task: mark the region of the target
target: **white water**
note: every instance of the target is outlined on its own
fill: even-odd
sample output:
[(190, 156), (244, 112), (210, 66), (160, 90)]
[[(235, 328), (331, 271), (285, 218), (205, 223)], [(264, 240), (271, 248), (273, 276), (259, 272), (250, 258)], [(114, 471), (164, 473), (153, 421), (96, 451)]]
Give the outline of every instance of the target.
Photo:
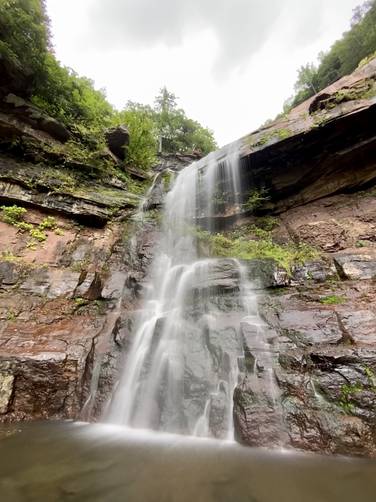
[(209, 229), (214, 229), (214, 216), (226, 216), (240, 211), (239, 153), (233, 146), (228, 152), (215, 153), (183, 169), (166, 197), (161, 240), (152, 265), (149, 288), (136, 325), (133, 344), (125, 363), (124, 371), (110, 408), (109, 421), (135, 427), (201, 436), (228, 439), (233, 438), (233, 391), (238, 382), (239, 360), (243, 358), (243, 344), (240, 329), (241, 322), (249, 322), (250, 318), (259, 323), (254, 296), (243, 266), (235, 259), (203, 259), (198, 256), (195, 227), (196, 221), (206, 221)]

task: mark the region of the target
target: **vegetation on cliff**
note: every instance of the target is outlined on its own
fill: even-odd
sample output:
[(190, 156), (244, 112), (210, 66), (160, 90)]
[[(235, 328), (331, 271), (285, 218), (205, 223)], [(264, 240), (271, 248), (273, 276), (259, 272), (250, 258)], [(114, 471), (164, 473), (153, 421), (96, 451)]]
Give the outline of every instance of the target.
[(14, 93), (30, 101), (36, 106), (65, 125), (72, 135), (76, 147), (102, 152), (104, 141), (104, 131), (108, 127), (122, 123), (126, 124), (130, 133), (130, 142), (127, 148), (127, 162), (138, 168), (147, 168), (154, 163), (160, 145), (163, 151), (171, 153), (199, 151), (204, 155), (216, 147), (212, 133), (197, 122), (185, 116), (184, 110), (178, 109), (175, 96), (164, 89), (156, 99), (155, 107), (141, 105), (129, 102), (123, 111), (118, 111), (107, 101), (104, 91), (95, 89), (93, 81), (76, 73), (72, 69), (62, 66), (53, 54), (48, 20), (44, 0), (1, 0), (0, 5), (0, 94)]
[(316, 67), (313, 63), (309, 63), (301, 67), (298, 72), (298, 76), (295, 86), (295, 95), (287, 100), (284, 107), (285, 112), (301, 103), (337, 80), (342, 77), (351, 73), (366, 58), (375, 53), (376, 49), (376, 0), (367, 0), (361, 5), (354, 9), (351, 21), (351, 29), (343, 34), (342, 38), (336, 41), (332, 46), (328, 52), (323, 52), (319, 54), (319, 63)]

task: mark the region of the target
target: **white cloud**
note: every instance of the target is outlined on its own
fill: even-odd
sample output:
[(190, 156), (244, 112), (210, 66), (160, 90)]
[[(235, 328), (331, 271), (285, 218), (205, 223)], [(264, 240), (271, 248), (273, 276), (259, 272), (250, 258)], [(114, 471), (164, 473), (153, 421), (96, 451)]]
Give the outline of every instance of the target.
[(57, 56), (68, 66), (94, 79), (97, 86), (106, 88), (110, 101), (120, 108), (129, 99), (151, 104), (159, 88), (165, 85), (181, 98), (180, 104), (190, 116), (214, 130), (219, 143), (223, 144), (245, 134), (279, 112), (285, 99), (291, 94), (298, 66), (314, 59), (320, 50), (328, 49), (331, 43), (348, 27), (352, 9), (358, 4), (357, 0), (240, 0), (67, 0), (47, 0), (48, 11), (51, 18)]

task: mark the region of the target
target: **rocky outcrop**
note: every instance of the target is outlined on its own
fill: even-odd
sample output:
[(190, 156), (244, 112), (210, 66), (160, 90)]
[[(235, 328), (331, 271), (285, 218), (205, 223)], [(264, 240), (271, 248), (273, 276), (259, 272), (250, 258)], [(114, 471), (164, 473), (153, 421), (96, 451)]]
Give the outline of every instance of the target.
[(107, 180), (107, 186), (103, 186), (103, 180), (92, 180), (81, 176), (72, 171), (49, 167), (44, 170), (37, 165), (27, 162), (14, 159), (0, 154), (0, 202), (10, 204), (20, 204), (58, 214), (63, 214), (76, 220), (92, 226), (102, 226), (116, 215), (133, 208), (137, 207), (140, 200), (138, 196), (126, 191), (126, 185), (118, 181)]
[(126, 155), (125, 148), (129, 143), (129, 133), (127, 128), (123, 125), (108, 129), (105, 134), (107, 143), (110, 150), (113, 154), (121, 160), (125, 160)]
[[(295, 267), (282, 281), (276, 281), (280, 267), (271, 261), (250, 261), (248, 265), (250, 279), (259, 287), (264, 284), (265, 292), (259, 290), (258, 297), (259, 310), (264, 322), (262, 329), (269, 346), (261, 352), (254, 335), (248, 330), (245, 335), (246, 364), (234, 395), (234, 419), (238, 440), (249, 445), (281, 445), (322, 452), (376, 457), (376, 416), (375, 412), (376, 386), (376, 319), (374, 282), (376, 278), (375, 232), (376, 216), (375, 210), (376, 196), (373, 188), (363, 192), (333, 196), (281, 213), (272, 235), (273, 240), (281, 242), (290, 239), (320, 248), (321, 258)], [(272, 376), (266, 372), (265, 353), (273, 360)]]
[(259, 210), (280, 212), (335, 193), (360, 190), (369, 186), (376, 181), (376, 162), (375, 158), (376, 140), (376, 59), (372, 59), (369, 63), (348, 76), (341, 79), (292, 110), (288, 115), (266, 125), (242, 139), (242, 163), (244, 200), (251, 191), (263, 189), (267, 191), (268, 199)]
[[(41, 418), (76, 418), (95, 419), (108, 398), (120, 363), (122, 342), (118, 338), (119, 328), (131, 315), (132, 307), (138, 299), (139, 289), (131, 278), (136, 275), (140, 281), (150, 259), (153, 222), (146, 224), (145, 236), (139, 235), (138, 247), (133, 250), (122, 244), (124, 233), (133, 231), (129, 223), (113, 222), (104, 228), (91, 228), (78, 225), (70, 218), (55, 215), (54, 229), (45, 230), (46, 240), (34, 243), (28, 234), (0, 220), (0, 421), (10, 421)], [(46, 215), (38, 210), (28, 209), (23, 221), (35, 227), (45, 220)], [(136, 262), (128, 254), (132, 252), (136, 253)]]
[(13, 94), (9, 94), (2, 100), (1, 108), (3, 112), (1, 116), (1, 125), (3, 134), (8, 122), (8, 128), (17, 125), (22, 128), (21, 124), (25, 124), (29, 126), (35, 131), (41, 131), (48, 134), (50, 137), (62, 142), (66, 142), (71, 138), (71, 134), (63, 124), (42, 112), (42, 111), (25, 100)]

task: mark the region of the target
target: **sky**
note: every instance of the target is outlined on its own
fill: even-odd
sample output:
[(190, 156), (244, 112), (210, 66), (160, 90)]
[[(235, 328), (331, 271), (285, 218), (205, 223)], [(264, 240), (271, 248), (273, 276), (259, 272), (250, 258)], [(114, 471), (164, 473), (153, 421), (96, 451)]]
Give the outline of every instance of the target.
[(178, 102), (188, 115), (213, 131), (217, 142), (221, 146), (239, 138), (255, 129), (268, 119), (273, 118), (282, 110), (283, 102), (292, 95), (298, 67), (309, 62), (315, 62), (320, 51), (324, 51), (349, 28), (352, 11), (363, 0), (46, 0), (56, 56), (63, 64), (92, 79), (97, 88), (105, 88), (108, 99), (119, 110), (130, 100), (151, 105), (160, 88), (165, 86), (179, 98)]

